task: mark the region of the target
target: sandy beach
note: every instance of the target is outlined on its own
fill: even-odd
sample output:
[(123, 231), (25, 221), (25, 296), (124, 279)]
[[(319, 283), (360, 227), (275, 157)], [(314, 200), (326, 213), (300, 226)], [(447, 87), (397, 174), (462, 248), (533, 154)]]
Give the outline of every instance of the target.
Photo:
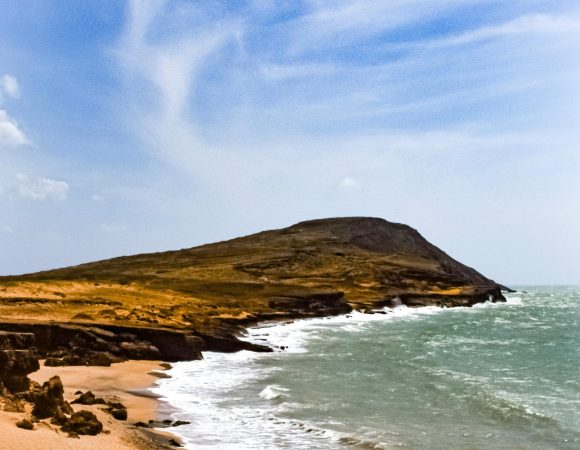
[(160, 362), (150, 361), (129, 361), (108, 367), (80, 366), (46, 367), (42, 364), (41, 369), (29, 376), (34, 381), (42, 383), (57, 374), (62, 380), (65, 390), (64, 396), (69, 402), (75, 399), (74, 392), (91, 390), (94, 394), (107, 400), (121, 402), (127, 407), (128, 415), (127, 421), (118, 421), (102, 409), (103, 405), (73, 405), (77, 411), (83, 409), (93, 412), (103, 424), (105, 432), (95, 436), (81, 436), (77, 438), (71, 438), (45, 421), (41, 421), (32, 431), (17, 428), (15, 424), (24, 416), (18, 413), (0, 412), (0, 450), (9, 450), (18, 449), (23, 450), (100, 449), (152, 449), (175, 448), (169, 445), (169, 440), (175, 438), (168, 433), (132, 427), (135, 422), (164, 418), (170, 411), (154, 396), (146, 390), (159, 378), (150, 372), (164, 370)]

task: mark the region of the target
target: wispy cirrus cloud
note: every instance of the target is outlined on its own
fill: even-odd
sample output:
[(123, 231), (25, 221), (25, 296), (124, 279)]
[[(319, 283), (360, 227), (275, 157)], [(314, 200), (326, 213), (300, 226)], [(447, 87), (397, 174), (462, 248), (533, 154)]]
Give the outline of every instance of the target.
[[(197, 81), (209, 57), (217, 52), (227, 43), (237, 39), (242, 28), (238, 21), (225, 19), (214, 23), (199, 23), (197, 9), (189, 10), (185, 4), (180, 4), (183, 8), (170, 9), (165, 1), (151, 1), (133, 0), (129, 2), (129, 11), (125, 29), (116, 52), (128, 85), (143, 85), (152, 90), (152, 94), (138, 97), (132, 107), (139, 112), (139, 116), (128, 120), (133, 123), (138, 134), (161, 157), (179, 166), (187, 168), (204, 160), (204, 152), (211, 151), (210, 146), (200, 134), (197, 119), (204, 114), (195, 107), (195, 96), (198, 92)], [(168, 23), (175, 21), (184, 25), (166, 35), (159, 32)]]
[(425, 48), (432, 48), (451, 47), (464, 45), (501, 38), (520, 35), (568, 35), (572, 34), (576, 35), (580, 34), (580, 15), (576, 16), (572, 16), (555, 14), (525, 14), (521, 16), (495, 25), (487, 25), (454, 35), (424, 41), (412, 42), (400, 44), (400, 48), (408, 48), (412, 47)]

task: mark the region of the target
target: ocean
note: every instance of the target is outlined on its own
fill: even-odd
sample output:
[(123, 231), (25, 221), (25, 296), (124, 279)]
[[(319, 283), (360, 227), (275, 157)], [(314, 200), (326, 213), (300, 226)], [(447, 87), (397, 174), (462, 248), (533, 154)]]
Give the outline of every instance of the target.
[(521, 287), (502, 304), (481, 304), (471, 308), (398, 308), (373, 315), (357, 313), (337, 317), (306, 320), (249, 329), (247, 340), (287, 347), (284, 351), (264, 354), (245, 351), (233, 354), (206, 353), (203, 361), (177, 363), (169, 372), (171, 378), (160, 380), (155, 390), (175, 409), (174, 419), (189, 420), (191, 424), (172, 429), (189, 449), (375, 449), (580, 449), (580, 287)]

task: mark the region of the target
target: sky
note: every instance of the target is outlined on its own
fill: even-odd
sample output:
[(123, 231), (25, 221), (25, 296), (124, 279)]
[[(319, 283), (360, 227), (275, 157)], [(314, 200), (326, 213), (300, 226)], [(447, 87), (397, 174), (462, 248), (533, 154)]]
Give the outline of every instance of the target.
[(345, 216), (374, 216), (409, 225), (455, 258), (503, 284), (580, 284), (580, 5), (578, 1), (494, 0), (299, 0), (288, 2), (268, 0), (152, 0), (4, 0), (0, 6), (0, 274), (19, 274), (123, 255), (186, 248), (317, 218)]

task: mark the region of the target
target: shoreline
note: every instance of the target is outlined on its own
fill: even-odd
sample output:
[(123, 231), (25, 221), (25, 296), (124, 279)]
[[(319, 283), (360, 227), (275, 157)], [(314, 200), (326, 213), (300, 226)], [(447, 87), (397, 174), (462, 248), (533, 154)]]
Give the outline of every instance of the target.
[(0, 412), (0, 450), (18, 448), (24, 450), (30, 449), (57, 450), (65, 449), (108, 450), (122, 450), (169, 449), (176, 448), (170, 441), (180, 442), (180, 438), (164, 430), (149, 428), (134, 427), (133, 424), (140, 421), (146, 423), (150, 420), (162, 420), (168, 418), (174, 410), (157, 395), (150, 391), (160, 377), (154, 373), (164, 370), (161, 361), (147, 361), (133, 360), (114, 364), (109, 367), (89, 366), (74, 366), (46, 367), (42, 360), (40, 370), (30, 374), (28, 378), (41, 384), (56, 374), (60, 377), (64, 387), (64, 399), (70, 402), (76, 398), (75, 392), (80, 391), (85, 392), (90, 390), (98, 397), (111, 401), (123, 403), (127, 407), (128, 417), (125, 421), (117, 420), (103, 410), (103, 405), (72, 405), (76, 411), (85, 410), (92, 411), (103, 424), (104, 432), (94, 436), (81, 436), (77, 439), (68, 437), (66, 433), (59, 431), (45, 420), (38, 423), (32, 431), (17, 428), (15, 423), (24, 417), (23, 413)]
[[(223, 393), (224, 388), (236, 391), (237, 385), (250, 376), (239, 363), (247, 358), (276, 358), (285, 353), (307, 353), (306, 346), (312, 332), (320, 327), (332, 327), (347, 328), (357, 332), (354, 328), (372, 322), (388, 322), (392, 320), (415, 318), (459, 310), (478, 310), (484, 308), (494, 308), (498, 306), (519, 304), (519, 300), (508, 298), (505, 303), (483, 302), (473, 306), (445, 307), (437, 306), (415, 307), (402, 306), (394, 308), (386, 307), (373, 313), (365, 313), (357, 311), (333, 316), (300, 318), (291, 320), (265, 321), (247, 327), (239, 338), (247, 342), (270, 346), (275, 352), (262, 354), (254, 353), (235, 354), (211, 351), (204, 352), (205, 358), (201, 361), (195, 361), (197, 368), (181, 366), (175, 367), (177, 372), (171, 380), (167, 380), (169, 386), (162, 384), (158, 390), (168, 401), (175, 400), (180, 404), (185, 401), (180, 392), (180, 380), (187, 376), (191, 380), (187, 385), (194, 391), (205, 391), (203, 402), (194, 397), (192, 404), (185, 403), (176, 409), (176, 418), (192, 421), (199, 429), (206, 430), (200, 433), (185, 426), (175, 429), (175, 434), (182, 439), (183, 444), (192, 448), (219, 448), (223, 444), (225, 448), (232, 443), (222, 443), (220, 434), (215, 431), (220, 422), (224, 420), (222, 414), (212, 414), (217, 410), (205, 410), (197, 419), (195, 414), (200, 414), (200, 409), (208, 408), (208, 399), (212, 398), (214, 388)], [(268, 402), (286, 394), (277, 384), (267, 385), (258, 395)], [(215, 373), (221, 373), (221, 381), (219, 387), (213, 382)]]

